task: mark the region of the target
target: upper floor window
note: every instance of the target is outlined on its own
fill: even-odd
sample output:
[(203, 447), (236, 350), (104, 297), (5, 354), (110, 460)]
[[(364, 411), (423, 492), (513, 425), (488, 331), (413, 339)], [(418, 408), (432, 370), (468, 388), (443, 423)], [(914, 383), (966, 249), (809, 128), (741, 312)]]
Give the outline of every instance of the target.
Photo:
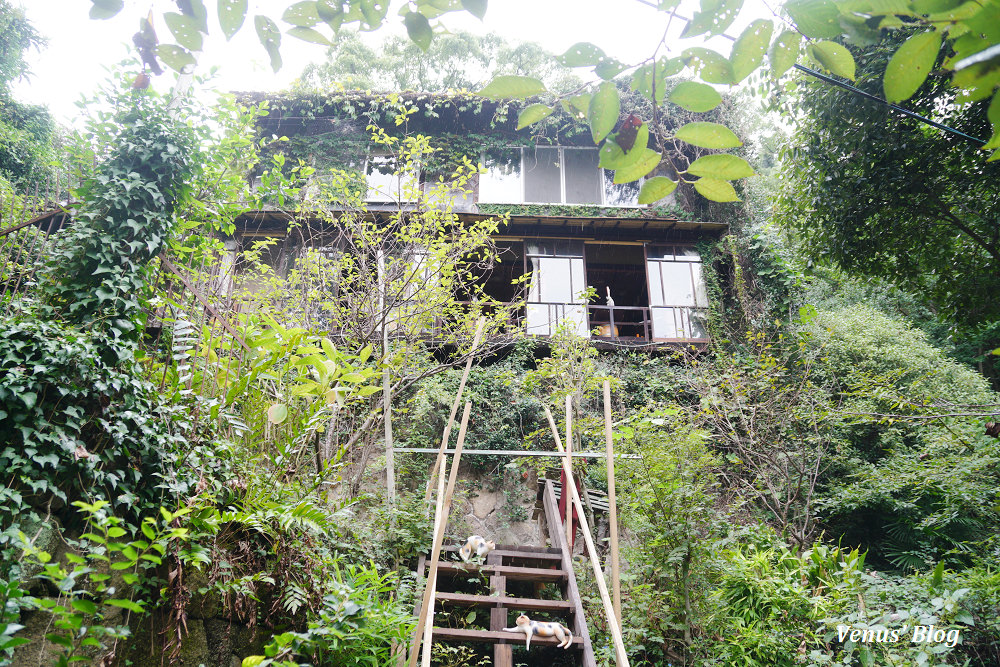
[(375, 153), (368, 156), (366, 161), (365, 170), (367, 185), (367, 191), (364, 201), (375, 202), (407, 202), (415, 200), (415, 189), (418, 183), (419, 171), (415, 168), (408, 171), (400, 171), (397, 158), (392, 155)]
[(519, 159), (512, 163), (487, 165), (486, 172), (480, 176), (478, 201), (485, 203), (553, 203), (607, 205), (637, 205), (639, 184), (613, 185), (613, 173), (598, 167), (599, 157), (597, 148), (581, 147), (538, 146), (521, 148)]

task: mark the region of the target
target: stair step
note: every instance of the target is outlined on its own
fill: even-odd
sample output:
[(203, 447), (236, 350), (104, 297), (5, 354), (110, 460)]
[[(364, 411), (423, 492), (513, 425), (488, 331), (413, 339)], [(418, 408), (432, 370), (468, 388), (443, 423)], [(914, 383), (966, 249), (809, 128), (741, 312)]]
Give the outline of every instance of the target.
[(477, 565), (473, 564), (441, 562), (438, 566), (438, 575), (457, 576), (465, 574), (472, 574), (478, 571), (506, 577), (511, 580), (549, 582), (559, 582), (567, 579), (567, 571), (560, 569), (554, 569), (527, 567), (488, 565)]
[(459, 606), (481, 607), (494, 608), (501, 607), (535, 611), (548, 611), (572, 613), (574, 605), (571, 601), (557, 600), (547, 600), (532, 598), (502, 597), (456, 593), (439, 593), (435, 594), (437, 602), (453, 604)]
[[(433, 640), (468, 641), (497, 644), (523, 644), (526, 640), (524, 633), (497, 631), (460, 629), (433, 627)], [(554, 645), (559, 642), (555, 637), (544, 637), (534, 636), (531, 641), (531, 645)], [(572, 648), (579, 649), (583, 647), (583, 640), (575, 634), (572, 639)]]
[[(561, 559), (561, 552), (555, 549), (546, 547), (528, 547), (509, 545), (500, 545), (490, 553), (506, 557), (521, 558), (533, 558), (557, 561)], [(458, 553), (460, 546), (450, 545), (449, 546), (442, 547), (442, 552)]]

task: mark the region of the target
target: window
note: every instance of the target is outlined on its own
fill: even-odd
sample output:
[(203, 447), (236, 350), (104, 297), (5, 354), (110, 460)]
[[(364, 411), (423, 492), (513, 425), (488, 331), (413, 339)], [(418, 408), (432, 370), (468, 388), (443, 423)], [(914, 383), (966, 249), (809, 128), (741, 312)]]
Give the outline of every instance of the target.
[(526, 309), (527, 330), (529, 334), (542, 335), (553, 335), (557, 323), (567, 321), (573, 324), (578, 335), (588, 336), (586, 303), (577, 297), (586, 289), (583, 252), (583, 243), (579, 241), (528, 241), (526, 245), (527, 266), (531, 274)]
[(415, 201), (414, 193), (419, 177), (419, 171), (415, 169), (398, 175), (398, 162), (394, 156), (386, 154), (373, 154), (368, 157), (365, 171), (368, 188), (364, 201), (377, 202), (408, 202)]
[(650, 246), (646, 248), (652, 325), (654, 339), (703, 339), (708, 337), (706, 323), (708, 302), (702, 271), (701, 258), (694, 248), (687, 246)]
[(489, 164), (484, 156), (481, 164), (486, 164), (486, 172), (480, 175), (478, 201), (485, 203), (548, 203), (589, 204), (619, 206), (637, 206), (640, 183), (613, 185), (613, 172), (598, 168), (599, 156), (597, 148), (578, 147), (540, 146), (532, 148), (526, 147), (521, 149), (520, 159), (512, 164)]

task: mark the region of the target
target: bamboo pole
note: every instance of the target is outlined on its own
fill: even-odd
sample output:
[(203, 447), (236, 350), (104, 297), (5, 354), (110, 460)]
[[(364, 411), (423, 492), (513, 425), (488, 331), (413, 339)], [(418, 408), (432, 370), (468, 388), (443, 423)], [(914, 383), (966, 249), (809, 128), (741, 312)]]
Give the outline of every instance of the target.
[[(585, 516), (580, 498), (575, 486), (571, 484), (570, 489), (571, 496), (580, 516), (581, 529), (590, 555), (590, 559), (606, 614), (616, 653), (616, 663), (618, 667), (630, 667), (623, 641), (619, 622), (611, 601), (607, 586), (588, 523)], [(545, 406), (544, 408), (557, 448), (561, 453), (565, 453), (555, 421), (549, 408)], [(569, 474), (569, 457), (563, 457), (563, 469)]]
[[(565, 500), (565, 511), (566, 509), (565, 521), (566, 543), (568, 548), (572, 551), (574, 534), (573, 523), (573, 506), (570, 499), (570, 495), (564, 486), (563, 493)], [(565, 442), (566, 452), (566, 456), (571, 462), (572, 450), (572, 398), (568, 394), (565, 401), (566, 419), (566, 438)], [(572, 475), (572, 464), (570, 463), (569, 467), (565, 474), (566, 478), (566, 486), (573, 486), (575, 489), (575, 482)]]
[[(444, 533), (455, 485), (471, 409), (471, 402), (466, 402), (452, 464), (446, 493), (438, 496), (436, 507), (434, 537), (425, 590), (409, 656), (408, 667), (415, 667), (423, 638), (424, 649), (422, 663), (423, 667), (429, 667), (430, 663), (431, 636), (433, 625), (433, 611), (438, 568)], [(445, 475), (440, 475), (442, 481)]]
[[(435, 478), (438, 474), (442, 466), (452, 426), (456, 416), (461, 399), (471, 368), (474, 359), (474, 355), (480, 343), (483, 330), (486, 323), (486, 317), (479, 317), (472, 345), (466, 365), (442, 437), (441, 446), (428, 480), (424, 498), (425, 505), (429, 503)], [(442, 483), (438, 483), (440, 495)]]
[(611, 565), (612, 590), (615, 614), (618, 619), (622, 618), (621, 609), (620, 571), (616, 498), (615, 475), (610, 381), (606, 379), (603, 384), (604, 396), (604, 414), (607, 460), (607, 474)]

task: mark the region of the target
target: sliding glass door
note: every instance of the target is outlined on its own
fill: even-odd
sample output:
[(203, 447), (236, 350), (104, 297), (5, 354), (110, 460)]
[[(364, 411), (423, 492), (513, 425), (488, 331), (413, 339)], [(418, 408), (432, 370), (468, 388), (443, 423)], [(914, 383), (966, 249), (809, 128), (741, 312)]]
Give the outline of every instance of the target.
[(552, 240), (527, 240), (526, 245), (526, 262), (530, 277), (526, 309), (527, 333), (535, 335), (553, 335), (558, 322), (569, 322), (573, 330), (580, 336), (589, 336), (586, 302), (580, 297), (586, 289), (584, 262), (584, 250), (582, 241)]

